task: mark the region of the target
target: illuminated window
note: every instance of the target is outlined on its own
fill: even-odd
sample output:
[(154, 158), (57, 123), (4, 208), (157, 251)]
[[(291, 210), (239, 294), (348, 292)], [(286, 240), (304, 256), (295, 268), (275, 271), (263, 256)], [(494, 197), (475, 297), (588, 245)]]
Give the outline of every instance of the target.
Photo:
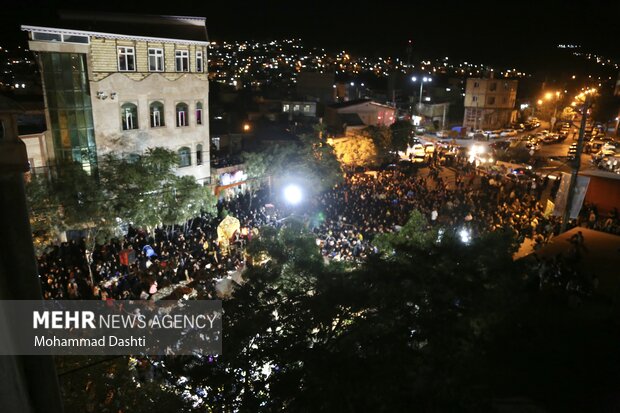
[(196, 147), (196, 165), (202, 165), (202, 144), (198, 144)]
[(160, 127), (165, 126), (164, 109), (164, 105), (160, 102), (157, 101), (150, 104), (150, 115), (151, 127)]
[(135, 51), (133, 47), (118, 47), (118, 65), (119, 71), (135, 71)]
[(202, 125), (203, 123), (203, 106), (201, 102), (198, 102), (196, 105), (196, 124), (198, 125)]
[(188, 108), (187, 104), (183, 103), (178, 103), (176, 106), (176, 126), (179, 127), (183, 127), (188, 126), (188, 120), (187, 118)]
[(179, 167), (186, 167), (191, 166), (191, 152), (190, 148), (186, 147), (183, 147), (178, 150), (179, 162)]
[(164, 71), (164, 58), (163, 49), (150, 48), (148, 49), (149, 65), (149, 71)]
[(121, 106), (121, 116), (122, 130), (129, 130), (138, 129), (137, 105), (130, 103), (126, 103)]
[(284, 104), (283, 107), (283, 112), (289, 112), (290, 108), (289, 104)]
[(199, 72), (203, 72), (203, 52), (201, 51), (197, 51), (196, 54), (196, 71)]
[(177, 50), (175, 53), (175, 70), (178, 72), (188, 72), (189, 70), (189, 52), (186, 50)]

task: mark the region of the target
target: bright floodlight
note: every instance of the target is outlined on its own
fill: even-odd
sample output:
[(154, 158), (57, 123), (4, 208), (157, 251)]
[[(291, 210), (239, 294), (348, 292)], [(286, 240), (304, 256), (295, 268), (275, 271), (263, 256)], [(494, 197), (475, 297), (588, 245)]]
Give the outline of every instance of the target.
[(471, 235), (469, 231), (467, 229), (463, 228), (459, 233), (460, 238), (463, 243), (468, 244), (471, 240)]
[(290, 184), (284, 188), (284, 197), (287, 202), (293, 205), (299, 204), (301, 202), (302, 198), (302, 192), (299, 186), (292, 184)]

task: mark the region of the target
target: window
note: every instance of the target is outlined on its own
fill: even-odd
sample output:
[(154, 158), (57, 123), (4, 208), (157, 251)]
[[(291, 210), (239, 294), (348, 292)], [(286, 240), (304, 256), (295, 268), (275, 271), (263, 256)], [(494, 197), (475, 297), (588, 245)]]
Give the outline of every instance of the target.
[(495, 103), (495, 97), (488, 97), (487, 102), (488, 105), (494, 105)]
[(163, 49), (149, 48), (148, 51), (149, 67), (149, 71), (164, 71), (164, 58)]
[(474, 86), (472, 87), (477, 88), (479, 87), (479, 83), (478, 82), (474, 82)]
[(149, 108), (150, 110), (150, 117), (151, 127), (161, 127), (165, 126), (164, 106), (161, 102), (157, 101), (151, 103)]
[(133, 47), (118, 47), (118, 65), (119, 71), (135, 71), (135, 52)]
[(178, 103), (176, 106), (176, 123), (177, 127), (183, 127), (188, 126), (188, 122), (187, 117), (188, 108), (187, 104), (183, 103)]
[(191, 166), (191, 152), (189, 148), (187, 147), (183, 147), (178, 150), (179, 162), (179, 167), (186, 167)]
[(478, 97), (476, 96), (472, 96), (472, 102), (476, 102), (478, 101)]
[(301, 107), (297, 104), (296, 103), (293, 107), (293, 112), (299, 112), (300, 108)]
[(507, 103), (507, 97), (503, 97), (503, 102), (504, 104)]
[(127, 130), (138, 129), (137, 105), (130, 103), (126, 103), (121, 106), (121, 112), (122, 130)]
[(284, 104), (283, 107), (283, 112), (289, 112), (290, 108), (289, 104)]
[(199, 72), (203, 72), (203, 52), (201, 51), (197, 51), (196, 54), (196, 71)]
[(310, 105), (304, 105), (303, 111), (306, 112), (310, 112)]
[(203, 123), (203, 106), (201, 102), (198, 102), (196, 105), (196, 124), (198, 125), (202, 125)]
[(202, 165), (202, 144), (198, 144), (196, 147), (196, 165)]
[(490, 82), (489, 90), (492, 91), (496, 91), (497, 87), (497, 83), (496, 82), (492, 82), (491, 84)]
[(189, 70), (189, 52), (186, 50), (177, 50), (175, 53), (175, 67), (177, 72), (188, 72)]

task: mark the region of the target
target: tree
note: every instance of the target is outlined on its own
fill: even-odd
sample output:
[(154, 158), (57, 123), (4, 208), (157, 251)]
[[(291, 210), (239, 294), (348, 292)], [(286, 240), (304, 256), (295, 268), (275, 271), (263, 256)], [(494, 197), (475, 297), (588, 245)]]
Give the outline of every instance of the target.
[(377, 149), (379, 159), (382, 160), (386, 157), (392, 147), (392, 138), (390, 130), (388, 127), (382, 125), (378, 126), (371, 125), (363, 129), (363, 135), (370, 137), (373, 141)]
[(403, 151), (407, 146), (410, 142), (411, 138), (413, 135), (413, 126), (410, 121), (398, 120), (389, 127), (392, 136), (391, 143), (391, 150), (398, 151)]
[(420, 411), (485, 411), (485, 395), (480, 393), (488, 379), (478, 369), (483, 350), (498, 323), (502, 322), (515, 290), (511, 280), (516, 280), (510, 234), (497, 232), (477, 239), (467, 246), (448, 233), (437, 243), (434, 231), (427, 232), (420, 214), (415, 214), (400, 233), (383, 241), (395, 254), (376, 255), (357, 268), (348, 268), (331, 263), (324, 265), (311, 236), (300, 222), (288, 222), (282, 229), (264, 228), (250, 244), (248, 251), (262, 263), (250, 267), (243, 276), (247, 280), (223, 306), (228, 327), (223, 332), (228, 351), (211, 362), (187, 359), (166, 362), (173, 374), (189, 378), (188, 387), (207, 389), (201, 409), (217, 408), (222, 410), (261, 411), (285, 410), (290, 411), (405, 411), (416, 405)]

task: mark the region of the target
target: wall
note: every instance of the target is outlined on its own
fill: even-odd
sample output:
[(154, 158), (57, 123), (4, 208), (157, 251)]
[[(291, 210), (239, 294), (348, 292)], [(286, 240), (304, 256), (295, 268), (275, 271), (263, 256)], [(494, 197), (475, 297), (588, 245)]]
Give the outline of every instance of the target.
[(600, 214), (612, 211), (614, 207), (620, 209), (620, 179), (607, 178), (589, 175), (590, 181), (585, 198), (585, 202), (589, 203), (593, 203), (597, 205)]
[(395, 109), (386, 106), (374, 104), (370, 102), (361, 104), (337, 109), (335, 110), (339, 113), (357, 113), (365, 125), (391, 125), (395, 121), (394, 117)]
[[(208, 124), (208, 82), (206, 74), (185, 73), (175, 76), (177, 80), (170, 80), (160, 73), (149, 73), (140, 81), (133, 80), (124, 73), (114, 73), (99, 81), (91, 81), (93, 115), (98, 153), (100, 157), (110, 152), (119, 153), (140, 153), (150, 147), (161, 146), (175, 151), (184, 146), (190, 147), (192, 154), (192, 166), (177, 169), (180, 175), (193, 175), (199, 180), (210, 177), (209, 152), (210, 144)], [(126, 131), (121, 130), (121, 105), (127, 102), (134, 103), (138, 108), (138, 129)], [(154, 101), (161, 101), (164, 105), (165, 127), (150, 128), (150, 119), (149, 104)], [(189, 127), (177, 127), (175, 105), (181, 101), (188, 105)], [(201, 102), (203, 106), (202, 125), (196, 125), (196, 115), (195, 111), (197, 102)], [(197, 144), (203, 144), (202, 166), (196, 166), (196, 148)], [(109, 95), (113, 92), (117, 94), (114, 100), (110, 98), (103, 100), (96, 98), (96, 91), (103, 91)]]
[(30, 168), (38, 168), (47, 165), (48, 154), (47, 153), (46, 143), (45, 132), (42, 133), (26, 135), (20, 135), (19, 138), (25, 143), (27, 152), (27, 156), (30, 163)]

